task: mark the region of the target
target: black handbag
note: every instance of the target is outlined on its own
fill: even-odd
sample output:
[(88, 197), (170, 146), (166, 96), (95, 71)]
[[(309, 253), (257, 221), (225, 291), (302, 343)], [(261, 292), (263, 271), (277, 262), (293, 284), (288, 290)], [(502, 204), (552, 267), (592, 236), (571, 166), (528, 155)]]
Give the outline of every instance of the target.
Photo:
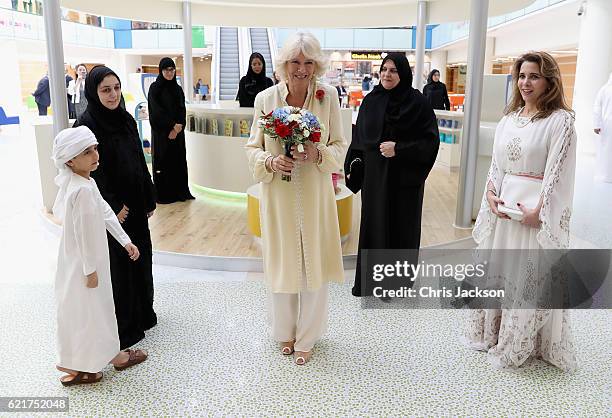
[(346, 174), (346, 185), (354, 194), (358, 193), (361, 189), (363, 184), (364, 174), (364, 164), (362, 158), (358, 157), (354, 157), (350, 162)]

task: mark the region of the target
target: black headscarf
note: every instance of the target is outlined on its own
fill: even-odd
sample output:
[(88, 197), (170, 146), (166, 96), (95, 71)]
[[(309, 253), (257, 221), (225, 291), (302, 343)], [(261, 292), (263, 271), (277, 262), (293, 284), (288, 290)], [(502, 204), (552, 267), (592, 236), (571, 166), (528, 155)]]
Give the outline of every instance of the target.
[(167, 85), (171, 85), (178, 84), (176, 80), (176, 72), (175, 70), (174, 76), (172, 80), (167, 80), (163, 75), (162, 71), (167, 68), (173, 68), (176, 70), (176, 66), (173, 60), (169, 57), (165, 57), (160, 60), (159, 67), (159, 73), (156, 79), (157, 82), (160, 83), (160, 88)]
[(163, 75), (162, 70), (170, 67), (176, 69), (174, 61), (168, 57), (160, 59), (159, 68), (159, 74), (154, 82), (150, 85), (148, 93), (149, 109), (149, 120), (153, 129), (157, 129), (165, 131), (163, 135), (167, 138), (169, 131), (177, 123), (185, 125), (185, 118), (186, 114), (184, 93), (181, 87), (176, 80), (176, 71), (174, 76), (171, 80), (167, 80)]
[(89, 73), (85, 81), (85, 96), (88, 101), (86, 111), (94, 120), (97, 129), (108, 132), (115, 132), (124, 129), (126, 124), (130, 117), (129, 113), (120, 105), (114, 110), (109, 109), (102, 104), (99, 98), (97, 90), (100, 83), (109, 75), (115, 75), (121, 86), (121, 82), (116, 73), (107, 67), (101, 65), (93, 68)]
[[(253, 52), (249, 59), (249, 64), (246, 76), (247, 78), (255, 81), (259, 86), (263, 86), (263, 89), (267, 88), (266, 81), (266, 64), (264, 58), (262, 54), (257, 52)], [(257, 58), (262, 62), (262, 71), (258, 74), (253, 71), (252, 66), (252, 61)]]
[(409, 63), (405, 55), (400, 53), (390, 53), (382, 60), (381, 69), (390, 59), (395, 64), (400, 80), (399, 84), (391, 90), (384, 89), (382, 82), (376, 86), (364, 99), (359, 114), (363, 116), (363, 122), (358, 124), (358, 131), (359, 143), (366, 148), (377, 147), (380, 143), (390, 139), (397, 141), (408, 140), (411, 128), (417, 123), (421, 113), (420, 109), (422, 100), (416, 100), (416, 95), (418, 91), (412, 88), (413, 75)]
[(433, 76), (437, 73), (439, 77), (440, 73), (437, 69), (433, 69), (430, 73), (427, 79), (427, 84), (436, 84), (441, 83), (438, 79), (437, 83), (436, 81), (433, 81)]

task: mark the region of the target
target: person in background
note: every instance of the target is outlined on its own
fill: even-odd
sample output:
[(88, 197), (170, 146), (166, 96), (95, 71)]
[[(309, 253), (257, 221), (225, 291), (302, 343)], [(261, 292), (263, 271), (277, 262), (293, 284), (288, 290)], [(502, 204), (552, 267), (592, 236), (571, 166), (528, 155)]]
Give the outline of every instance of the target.
[(130, 347), (146, 337), (144, 332), (157, 324), (157, 317), (153, 307), (154, 291), (152, 269), (152, 246), (148, 220), (156, 208), (154, 188), (144, 155), (135, 120), (120, 104), (121, 98), (121, 83), (116, 73), (104, 66), (95, 66), (88, 74), (85, 85), (85, 95), (88, 102), (86, 111), (80, 116), (75, 125), (89, 127), (98, 140), (99, 168), (92, 173), (102, 196), (117, 216), (125, 231), (140, 251), (140, 258), (134, 262), (126, 256), (124, 248), (114, 239), (108, 238), (112, 287), (121, 349)]
[[(390, 53), (384, 59), (381, 66), (381, 83), (364, 98), (353, 133), (353, 138), (344, 163), (347, 187), (355, 193), (361, 190), (362, 207), (355, 281), (351, 292), (355, 296), (372, 296), (372, 282), (362, 283), (362, 251), (372, 249), (412, 249), (414, 255), (420, 247), (422, 209), (426, 179), (435, 162), (440, 142), (436, 117), (430, 106), (420, 92), (412, 87), (412, 73), (405, 53)], [(416, 257), (411, 257), (413, 263), (417, 262)]]
[(380, 82), (380, 78), (378, 73), (376, 71), (373, 75), (372, 82), (372, 88), (376, 87)]
[(73, 81), (73, 77), (69, 75), (69, 71), (70, 67), (69, 64), (64, 64), (65, 66), (65, 80), (66, 84), (65, 84), (67, 96), (68, 111), (69, 119), (76, 119), (75, 107), (73, 102), (73, 98), (71, 93), (69, 93), (68, 89), (70, 82)]
[(237, 99), (240, 103), (240, 107), (254, 107), (255, 98), (258, 93), (274, 85), (274, 83), (270, 78), (266, 77), (265, 61), (262, 55), (258, 51), (251, 54), (249, 61), (249, 67), (246, 75), (242, 77), (239, 83), (239, 89), (237, 95)]
[(362, 90), (364, 94), (365, 94), (370, 91), (371, 87), (371, 79), (369, 74), (367, 74), (363, 77), (362, 82)]
[(186, 111), (184, 94), (182, 89), (176, 81), (176, 67), (174, 61), (168, 57), (164, 57), (159, 64), (159, 73), (156, 81), (151, 84), (148, 95), (148, 102), (149, 120), (152, 132), (153, 162), (153, 179), (156, 189), (158, 203), (166, 204), (195, 199), (190, 192), (188, 184), (188, 176), (184, 128), (186, 124)]
[(273, 79), (274, 85), (278, 84), (281, 81), (279, 76), (276, 71), (273, 71)]
[[(336, 92), (333, 87), (318, 82), (316, 78), (324, 73), (328, 63), (317, 39), (310, 33), (299, 32), (286, 41), (276, 60), (276, 68), (283, 81), (257, 95), (250, 138), (245, 146), (250, 169), (256, 182), (261, 182), (260, 216), (262, 233), (265, 280), (269, 290), (269, 314), (273, 338), (280, 343), (280, 351), (284, 356), (293, 354), (296, 365), (306, 364), (311, 357), (313, 348), (326, 330), (328, 321), (328, 282), (344, 282), (341, 245), (336, 203), (331, 174), (339, 169), (346, 147)], [(282, 144), (264, 134), (258, 124), (259, 117), (287, 105), (305, 109), (313, 113), (325, 128), (318, 143), (307, 141), (301, 153), (294, 147), (291, 157), (286, 156)], [(292, 175), (292, 182), (282, 180), (282, 174)]]
[(595, 170), (595, 180), (612, 183), (612, 73), (608, 81), (600, 90), (597, 95), (593, 110), (594, 124), (594, 132), (599, 136), (597, 158)]
[(339, 102), (340, 106), (342, 106), (342, 102), (343, 98), (347, 95), (347, 92), (342, 82), (343, 81), (339, 81), (337, 85), (336, 83), (335, 89), (336, 88), (338, 94)]
[(39, 115), (43, 116), (47, 115), (47, 110), (51, 103), (49, 81), (48, 74), (45, 74), (39, 81), (36, 90), (31, 94), (33, 95), (38, 108)]
[(84, 94), (85, 85), (85, 81), (87, 74), (87, 69), (85, 64), (79, 64), (76, 66), (77, 80), (71, 80), (68, 85), (68, 93), (72, 98), (72, 103), (74, 107), (75, 111), (75, 118), (78, 119), (82, 113), (86, 110), (87, 106), (87, 100)]
[(200, 88), (202, 85), (202, 79), (200, 78), (199, 77), (195, 85), (194, 90), (194, 94), (199, 94), (200, 92)]
[(427, 98), (433, 109), (444, 110), (450, 110), (450, 103), (447, 91), (446, 85), (440, 81), (440, 75), (439, 70), (435, 69), (430, 72), (427, 80), (427, 84), (423, 87), (423, 95)]

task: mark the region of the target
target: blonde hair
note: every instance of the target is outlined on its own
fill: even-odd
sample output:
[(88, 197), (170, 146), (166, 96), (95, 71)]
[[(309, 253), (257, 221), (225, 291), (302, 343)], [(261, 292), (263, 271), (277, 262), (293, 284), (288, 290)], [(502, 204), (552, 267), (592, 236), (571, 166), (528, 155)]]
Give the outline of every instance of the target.
[(518, 85), (518, 80), (521, 67), (524, 62), (531, 62), (538, 65), (540, 73), (548, 81), (548, 88), (537, 100), (536, 104), (538, 111), (533, 120), (547, 118), (556, 110), (562, 109), (573, 113), (570, 107), (566, 104), (563, 89), (560, 68), (554, 58), (549, 53), (538, 51), (531, 51), (524, 54), (517, 59), (513, 65), (512, 70), (513, 87), (511, 100), (506, 107), (504, 111), (505, 115), (515, 112), (522, 108), (525, 104), (520, 92)]
[(289, 61), (295, 58), (302, 52), (306, 59), (313, 60), (315, 64), (315, 71), (314, 76), (319, 77), (324, 74), (328, 66), (328, 59), (323, 53), (319, 42), (315, 36), (309, 32), (297, 32), (286, 41), (275, 60), (275, 70), (278, 76), (283, 80), (287, 80), (287, 65)]

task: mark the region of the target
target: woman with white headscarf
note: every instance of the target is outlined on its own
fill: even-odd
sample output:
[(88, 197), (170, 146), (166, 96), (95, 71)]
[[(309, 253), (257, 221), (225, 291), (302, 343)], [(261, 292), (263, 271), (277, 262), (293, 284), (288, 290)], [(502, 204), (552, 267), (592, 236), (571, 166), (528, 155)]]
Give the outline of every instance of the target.
[(599, 91), (594, 105), (594, 132), (600, 136), (598, 143), (597, 160), (595, 171), (595, 180), (606, 182), (612, 182), (612, 73), (609, 80)]
[(110, 266), (106, 230), (124, 247), (131, 259), (136, 260), (139, 256), (138, 250), (125, 233), (113, 211), (102, 197), (95, 182), (90, 176), (90, 172), (96, 170), (98, 164), (97, 139), (88, 127), (82, 127), (62, 130), (55, 139), (52, 158), (60, 173), (55, 180), (59, 190), (52, 212), (63, 224), (58, 259), (55, 286), (55, 293), (57, 308), (58, 370), (68, 373), (59, 380), (65, 386), (87, 383), (94, 383), (102, 379), (101, 369), (111, 362), (119, 371), (146, 360), (148, 354), (142, 350), (132, 350), (120, 351), (119, 339), (110, 276)]

